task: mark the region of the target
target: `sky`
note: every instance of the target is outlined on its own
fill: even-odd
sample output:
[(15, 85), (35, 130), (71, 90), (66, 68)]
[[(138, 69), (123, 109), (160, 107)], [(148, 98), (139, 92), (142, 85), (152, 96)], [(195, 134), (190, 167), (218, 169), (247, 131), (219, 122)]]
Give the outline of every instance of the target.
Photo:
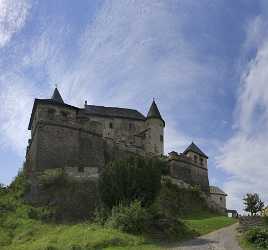
[(30, 135), (27, 129), (34, 98), (50, 98), (56, 83), (65, 102), (82, 108), (85, 99), (90, 104), (134, 108), (146, 114), (154, 97), (166, 122), (165, 135), (165, 154), (173, 150), (181, 152), (193, 141), (209, 156), (209, 172), (210, 184), (220, 186), (228, 195), (227, 208), (243, 211), (242, 197), (248, 192), (257, 192), (268, 204), (268, 15), (268, 2), (260, 0), (201, 0), (97, 0), (93, 1), (49, 0), (44, 1), (32, 0), (0, 0), (0, 183), (9, 184), (22, 166), (25, 156), (25, 149)]

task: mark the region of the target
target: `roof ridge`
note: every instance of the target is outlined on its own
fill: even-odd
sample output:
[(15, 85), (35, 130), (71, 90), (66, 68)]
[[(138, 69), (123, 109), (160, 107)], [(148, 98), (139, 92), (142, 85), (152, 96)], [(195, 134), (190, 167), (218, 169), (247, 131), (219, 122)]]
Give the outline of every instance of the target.
[(94, 105), (88, 104), (90, 105), (86, 105), (86, 107), (89, 106), (99, 107), (106, 108), (112, 108), (119, 109), (130, 110), (134, 110), (138, 112), (141, 112), (136, 109), (130, 108), (119, 107), (111, 106)]

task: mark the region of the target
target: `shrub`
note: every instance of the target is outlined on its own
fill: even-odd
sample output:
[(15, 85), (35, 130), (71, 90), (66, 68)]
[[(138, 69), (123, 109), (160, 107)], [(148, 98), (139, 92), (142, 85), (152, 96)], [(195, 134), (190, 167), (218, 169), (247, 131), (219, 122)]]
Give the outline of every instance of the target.
[(195, 211), (206, 210), (208, 209), (205, 199), (202, 195), (200, 189), (196, 187), (190, 188), (183, 188), (171, 182), (170, 178), (166, 177), (162, 179), (162, 183), (160, 192), (155, 202), (155, 206), (157, 206), (159, 211), (163, 214), (168, 217), (176, 217), (194, 213)]
[(246, 240), (250, 242), (251, 243), (255, 244), (257, 247), (268, 248), (268, 230), (263, 228), (255, 228), (246, 232), (245, 236)]
[(7, 192), (7, 188), (2, 184), (0, 182), (0, 196), (6, 193)]
[(15, 179), (14, 179), (10, 185), (7, 190), (12, 192), (13, 196), (19, 199), (24, 197), (27, 192), (29, 192), (30, 188), (30, 183), (29, 185), (28, 179), (26, 173), (26, 166), (25, 163), (22, 169), (21, 169)]
[(146, 222), (146, 231), (151, 237), (166, 240), (175, 240), (184, 239), (189, 236), (193, 236), (193, 232), (187, 228), (185, 224), (179, 219), (177, 214), (166, 213), (165, 209), (164, 212), (156, 201), (150, 208), (148, 208), (148, 213), (147, 211), (148, 216)]
[(143, 207), (151, 204), (154, 200), (158, 193), (161, 185), (160, 181), (161, 177), (161, 170), (159, 166), (160, 162), (156, 159), (151, 159), (136, 157), (138, 158), (131, 158), (127, 160), (116, 161), (112, 162), (105, 167), (100, 176), (99, 181), (99, 188), (101, 200), (104, 204), (106, 206), (111, 209), (112, 207), (117, 206), (121, 203), (128, 204), (135, 200), (140, 200)]
[(268, 224), (268, 215), (264, 216), (264, 221), (267, 226)]
[(142, 207), (140, 201), (133, 201), (130, 205), (126, 206), (122, 205), (124, 204), (119, 204), (119, 206), (113, 208), (111, 217), (109, 217), (106, 223), (110, 227), (118, 229), (124, 232), (136, 234), (138, 234), (142, 233), (145, 229), (145, 222), (147, 215), (145, 208)]
[(48, 169), (42, 172), (42, 174), (38, 176), (38, 180), (41, 185), (43, 185), (44, 188), (48, 187), (48, 188), (52, 186), (53, 185), (58, 185), (56, 186), (63, 185), (66, 183), (66, 178), (64, 170), (61, 168), (56, 168), (54, 169)]
[(54, 219), (56, 215), (55, 216), (56, 212), (55, 209), (47, 207), (29, 207), (28, 212), (28, 217), (31, 219), (33, 219), (45, 221), (50, 221)]

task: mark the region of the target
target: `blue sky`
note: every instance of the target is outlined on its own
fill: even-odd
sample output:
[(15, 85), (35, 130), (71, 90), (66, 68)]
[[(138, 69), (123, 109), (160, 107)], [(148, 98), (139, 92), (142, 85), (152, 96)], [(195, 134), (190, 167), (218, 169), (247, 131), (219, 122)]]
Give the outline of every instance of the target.
[(71, 1), (49, 0), (45, 1), (31, 0), (0, 0), (0, 164), (0, 182), (7, 184), (14, 178), (24, 159), (25, 149), (29, 135), (27, 127), (34, 98), (48, 98), (57, 84), (65, 101), (73, 105), (82, 106), (85, 100), (92, 104), (135, 108), (146, 114), (154, 96), (166, 122), (165, 149), (166, 153), (175, 150), (181, 152), (194, 140), (210, 157), (209, 162), (210, 183), (222, 187), (228, 194), (228, 208), (242, 209), (241, 199), (246, 192), (257, 192), (268, 202), (267, 189), (268, 159), (268, 71), (266, 66), (268, 62), (268, 5), (266, 1), (236, 0), (199, 1), (191, 0), (122, 0)]

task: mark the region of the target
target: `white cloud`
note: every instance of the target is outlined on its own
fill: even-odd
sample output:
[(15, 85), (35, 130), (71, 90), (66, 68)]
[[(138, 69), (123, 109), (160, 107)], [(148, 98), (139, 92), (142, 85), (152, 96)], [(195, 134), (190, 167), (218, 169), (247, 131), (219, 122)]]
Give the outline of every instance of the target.
[(13, 35), (23, 27), (27, 18), (30, 7), (30, 1), (28, 0), (22, 0), (18, 1), (14, 0), (0, 0), (0, 48), (4, 46), (9, 42)]
[[(241, 77), (241, 86), (236, 110), (234, 119), (236, 129), (232, 138), (224, 145), (218, 158), (218, 165), (233, 175), (233, 178), (225, 183), (225, 189), (230, 195), (230, 207), (242, 210), (242, 197), (248, 192), (256, 192), (260, 194), (262, 198), (268, 202), (268, 169), (267, 167), (268, 161), (268, 73), (267, 64), (268, 66), (268, 40), (267, 36), (263, 36), (260, 42), (261, 35), (265, 34), (261, 28), (255, 29), (251, 28), (258, 23), (257, 27), (266, 27), (267, 23), (260, 23), (260, 20), (265, 21), (258, 16), (250, 26), (249, 33), (250, 38), (246, 40), (247, 46), (256, 46), (257, 51), (256, 56), (247, 66)], [(251, 37), (257, 37), (258, 43)], [(252, 43), (248, 44), (250, 40)]]
[[(165, 151), (167, 153), (173, 150), (181, 152), (193, 141), (183, 131), (177, 121), (179, 117), (202, 116), (207, 108), (211, 108), (210, 101), (211, 93), (222, 86), (215, 83), (219, 76), (217, 70), (222, 63), (207, 56), (201, 60), (200, 46), (196, 47), (186, 38), (185, 28), (192, 20), (192, 12), (185, 11), (192, 3), (195, 9), (199, 4), (195, 1), (190, 1), (180, 4), (176, 1), (170, 0), (164, 1), (152, 0), (148, 1), (138, 0), (106, 0), (97, 12), (94, 20), (87, 24), (85, 30), (77, 35), (72, 29), (71, 24), (60, 22), (54, 15), (52, 20), (46, 17), (42, 24), (36, 24), (43, 28), (20, 43), (24, 45), (14, 49), (15, 53), (19, 53), (14, 64), (7, 70), (0, 69), (2, 76), (0, 80), (1, 93), (0, 100), (2, 104), (0, 118), (0, 143), (10, 147), (23, 156), (28, 136), (27, 127), (34, 97), (46, 98), (51, 95), (54, 84), (58, 84), (61, 93), (65, 101), (73, 105), (81, 106), (86, 98), (91, 104), (136, 108), (146, 114), (153, 98), (155, 97), (162, 115), (166, 122)], [(198, 102), (198, 107), (202, 108), (202, 113), (193, 108), (194, 102)], [(76, 40), (69, 35), (76, 34)], [(18, 105), (9, 105), (15, 101)], [(24, 54), (21, 48), (26, 48)], [(202, 142), (202, 138), (197, 139)]]
[(1, 104), (0, 121), (1, 126), (0, 135), (0, 145), (3, 147), (11, 147), (13, 151), (17, 152), (18, 154), (22, 156), (24, 155), (28, 137), (27, 129), (27, 125), (29, 121), (31, 110), (33, 103), (34, 91), (30, 85), (28, 80), (18, 75), (10, 73), (11, 74), (2, 74), (0, 77), (0, 86), (1, 90), (0, 97)]

